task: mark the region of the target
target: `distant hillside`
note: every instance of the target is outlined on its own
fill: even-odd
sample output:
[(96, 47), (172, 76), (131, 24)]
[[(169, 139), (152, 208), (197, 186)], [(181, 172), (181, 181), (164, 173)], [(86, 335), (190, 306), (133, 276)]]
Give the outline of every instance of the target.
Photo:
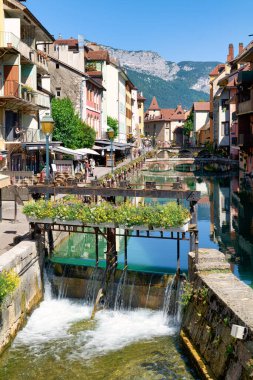
[(127, 51), (106, 46), (112, 56), (118, 59), (127, 72), (131, 80), (147, 99), (146, 104), (147, 109), (153, 96), (156, 96), (159, 104), (163, 108), (170, 108), (174, 107), (178, 104), (182, 104), (183, 108), (190, 108), (194, 101), (203, 100), (208, 100), (209, 96), (209, 80), (208, 73), (220, 62), (201, 62), (183, 61), (178, 63), (167, 61), (157, 53), (150, 51)]

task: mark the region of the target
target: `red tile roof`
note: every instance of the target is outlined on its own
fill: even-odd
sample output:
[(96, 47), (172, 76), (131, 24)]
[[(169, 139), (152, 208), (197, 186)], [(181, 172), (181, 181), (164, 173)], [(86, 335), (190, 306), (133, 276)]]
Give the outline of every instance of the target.
[(68, 45), (70, 47), (77, 47), (78, 45), (78, 40), (76, 39), (71, 38), (69, 39), (59, 39), (54, 41), (54, 44), (57, 45)]
[(154, 96), (148, 109), (151, 110), (160, 110), (160, 108), (157, 101), (155, 96)]
[(194, 102), (193, 105), (194, 110), (197, 111), (204, 111), (209, 112), (210, 110), (210, 102)]
[(137, 98), (138, 101), (142, 101), (145, 102), (146, 100), (147, 99), (138, 93)]
[[(181, 105), (180, 105), (175, 109), (160, 109), (160, 116), (149, 115), (149, 114), (148, 110), (153, 110), (149, 108), (145, 114), (145, 122), (160, 121), (174, 121), (179, 120), (177, 121), (182, 121), (186, 120), (186, 114)], [(157, 110), (158, 109), (153, 109), (155, 110)]]
[(107, 50), (99, 50), (95, 51), (89, 50), (85, 55), (86, 59), (92, 61), (105, 61), (109, 62), (109, 54)]
[(225, 64), (218, 64), (209, 74), (209, 76), (218, 76), (225, 68)]

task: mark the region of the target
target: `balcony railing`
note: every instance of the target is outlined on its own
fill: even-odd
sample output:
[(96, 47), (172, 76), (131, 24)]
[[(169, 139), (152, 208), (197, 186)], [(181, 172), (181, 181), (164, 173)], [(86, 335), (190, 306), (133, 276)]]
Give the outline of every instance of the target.
[(42, 107), (50, 108), (50, 100), (49, 96), (46, 95), (41, 93), (36, 93), (35, 100), (36, 104)]
[(247, 134), (239, 133), (238, 140), (238, 145), (240, 146), (249, 147), (253, 146), (253, 135), (249, 134)]
[(45, 141), (45, 136), (42, 132), (41, 130), (32, 128), (24, 128), (20, 127), (20, 133), (16, 133), (16, 127), (14, 126), (9, 128), (9, 127), (2, 126), (1, 128), (0, 126), (0, 138), (3, 138), (5, 141), (10, 142), (21, 142), (19, 143), (26, 142), (32, 142)]
[(244, 114), (253, 112), (253, 100), (252, 98), (249, 100), (245, 101), (238, 104), (238, 114), (241, 115), (239, 114)]
[(10, 32), (0, 32), (0, 47), (9, 48), (14, 48), (24, 57), (28, 60), (35, 64), (40, 68), (47, 72), (48, 72), (48, 66), (46, 58), (44, 53), (36, 50), (19, 39), (17, 36)]
[(20, 85), (17, 81), (12, 81), (6, 80), (5, 82), (4, 80), (4, 85), (2, 91), (0, 91), (0, 96), (4, 96), (7, 97), (12, 96), (29, 102), (44, 108), (50, 108), (50, 97), (42, 93), (31, 91), (27, 91), (27, 90), (24, 85)]

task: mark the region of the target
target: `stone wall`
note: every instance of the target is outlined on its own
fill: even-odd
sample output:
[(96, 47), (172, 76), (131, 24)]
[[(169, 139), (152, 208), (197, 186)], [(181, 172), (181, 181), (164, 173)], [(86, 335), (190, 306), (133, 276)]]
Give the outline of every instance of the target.
[[(240, 281), (231, 273), (229, 264), (226, 263), (224, 255), (219, 251), (212, 249), (200, 249), (199, 256), (199, 261), (197, 265), (195, 263), (195, 253), (189, 253), (189, 277), (190, 283), (187, 290), (189, 298), (189, 301), (185, 308), (182, 325), (182, 336), (189, 350), (193, 355), (202, 373), (204, 378), (235, 380), (251, 379), (253, 376), (253, 289)], [(245, 339), (241, 340), (231, 336), (231, 332), (232, 324), (234, 324), (246, 327), (248, 332)], [(201, 360), (196, 359), (199, 356)]]
[(34, 241), (23, 241), (11, 249), (0, 256), (0, 271), (13, 269), (20, 276), (20, 282), (18, 287), (14, 292), (14, 293), (6, 298), (0, 308), (0, 353), (1, 353), (25, 322), (26, 316), (36, 306), (42, 298), (43, 292), (43, 287), (41, 275), (42, 260), (37, 252), (38, 247)]

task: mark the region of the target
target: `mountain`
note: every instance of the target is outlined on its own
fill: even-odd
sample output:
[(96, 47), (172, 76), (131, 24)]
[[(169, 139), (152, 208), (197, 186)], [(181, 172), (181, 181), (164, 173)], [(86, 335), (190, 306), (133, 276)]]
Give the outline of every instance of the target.
[(184, 61), (177, 63), (171, 61), (167, 61), (157, 53), (152, 51), (129, 51), (105, 46), (112, 56), (120, 61), (120, 63), (125, 69), (130, 79), (143, 94), (147, 99), (146, 104), (146, 109), (155, 95), (161, 108), (173, 108), (180, 104), (185, 108), (191, 108), (193, 101), (204, 100), (208, 100), (209, 96), (209, 80), (208, 73), (220, 62), (202, 62)]

